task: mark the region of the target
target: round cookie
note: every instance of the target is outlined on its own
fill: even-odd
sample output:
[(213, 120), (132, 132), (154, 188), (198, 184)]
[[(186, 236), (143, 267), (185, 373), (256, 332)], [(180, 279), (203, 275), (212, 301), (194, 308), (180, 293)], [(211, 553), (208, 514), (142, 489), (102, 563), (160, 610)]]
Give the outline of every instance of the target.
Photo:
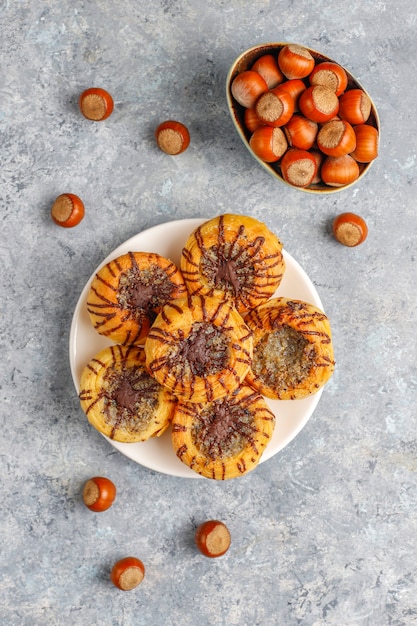
[(282, 253), (282, 244), (276, 235), (269, 230), (265, 224), (251, 217), (229, 214), (225, 214), (208, 221), (197, 227), (187, 240), (182, 252), (180, 267), (189, 292), (222, 299), (231, 299), (239, 312), (243, 313), (267, 301), (275, 292), (281, 281), (285, 268), (285, 264)]
[(281, 297), (272, 299), (253, 310), (246, 316), (245, 321), (253, 333), (254, 347), (252, 364), (245, 381), (267, 398), (285, 400), (302, 398), (315, 393), (327, 382), (333, 373), (335, 364), (330, 324), (326, 315), (314, 305), (298, 300), (293, 300)]
[(87, 309), (92, 323), (97, 332), (115, 342), (125, 345), (142, 345), (150, 327), (163, 305), (172, 300), (183, 296), (187, 292), (181, 272), (173, 262), (155, 253), (139, 252), (130, 252), (116, 258), (108, 263), (98, 271), (92, 281), (87, 299)]
[(169, 390), (162, 386), (150, 376), (145, 367), (145, 356), (143, 347), (114, 345), (101, 350), (85, 367), (81, 375), (79, 395), (81, 406), (89, 421), (99, 432), (113, 440), (128, 443), (144, 441), (152, 437), (161, 435), (169, 426), (176, 400)]
[(209, 402), (232, 393), (238, 388), (245, 377), (250, 365), (252, 356), (252, 334), (231, 301), (221, 301), (215, 298), (194, 295), (167, 304), (158, 316), (149, 332), (145, 343), (146, 363), (148, 370), (160, 383), (168, 388), (180, 399), (191, 402)]

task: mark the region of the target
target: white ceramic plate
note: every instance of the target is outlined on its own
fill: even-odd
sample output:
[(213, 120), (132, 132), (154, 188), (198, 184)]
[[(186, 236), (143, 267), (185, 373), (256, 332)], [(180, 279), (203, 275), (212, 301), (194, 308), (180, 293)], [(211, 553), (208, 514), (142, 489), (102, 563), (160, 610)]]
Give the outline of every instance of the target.
[[(79, 390), (79, 383), (84, 366), (102, 349), (112, 343), (97, 333), (90, 322), (86, 304), (90, 283), (96, 272), (111, 260), (130, 251), (154, 252), (171, 259), (178, 266), (182, 248), (192, 231), (206, 219), (186, 219), (161, 224), (137, 234), (116, 248), (95, 270), (83, 290), (74, 311), (70, 333), (69, 352), (71, 371), (77, 394)], [(192, 471), (177, 458), (171, 446), (170, 433), (169, 429), (161, 437), (138, 443), (121, 443), (108, 439), (112, 446), (134, 461), (152, 470), (179, 477), (201, 478), (198, 474)], [(261, 462), (268, 460), (287, 445), (303, 428), (313, 413), (321, 396), (321, 391), (305, 399), (292, 401), (266, 400), (276, 416), (276, 425), (273, 437), (262, 457)], [(286, 270), (276, 295), (303, 300), (323, 309), (318, 293), (306, 273), (288, 252), (284, 251)]]

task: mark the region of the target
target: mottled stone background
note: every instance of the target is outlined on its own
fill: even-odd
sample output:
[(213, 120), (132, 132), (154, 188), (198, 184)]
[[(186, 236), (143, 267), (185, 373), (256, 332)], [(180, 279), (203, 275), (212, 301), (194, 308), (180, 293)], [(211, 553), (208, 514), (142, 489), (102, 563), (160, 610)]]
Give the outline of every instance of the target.
[[(416, 550), (417, 546), (416, 347), (416, 198), (417, 92), (415, 72), (417, 14), (412, 0), (382, 1), (202, 0), (71, 0), (2, 0), (0, 80), (1, 313), (0, 558), (0, 623), (5, 626), (131, 626), (403, 626), (417, 623)], [(227, 211), (260, 217), (276, 232), (316, 285), (332, 324), (338, 367), (307, 426), (284, 450), (246, 477), (224, 483), (171, 477), (144, 468), (119, 453), (85, 421), (71, 378), (68, 354), (69, 329), (75, 304), (87, 279), (104, 257), (126, 239), (145, 228), (174, 219), (214, 216)], [(225, 101), (225, 79), (231, 62), (251, 44), (289, 40), (315, 48), (345, 65), (371, 93), (379, 112), (382, 128), (380, 156), (366, 177), (351, 189), (317, 198), (278, 183), (253, 160), (234, 130)], [(195, 524), (212, 517), (226, 521), (234, 539), (226, 557), (212, 561), (197, 554), (192, 539)], [(189, 125), (193, 141), (185, 154), (173, 159), (156, 150), (153, 135), (155, 125), (167, 118), (177, 118)], [(104, 514), (91, 514), (80, 501), (83, 481), (95, 474), (110, 476), (120, 489), (116, 505)], [(328, 228), (335, 214), (348, 210), (363, 214), (369, 225), (368, 241), (356, 249), (343, 248), (332, 237)], [(87, 123), (76, 108), (79, 92), (92, 85), (106, 87), (115, 97), (114, 115), (102, 124)], [(144, 584), (128, 594), (117, 591), (108, 580), (113, 561), (131, 552), (141, 558), (148, 569)], [(49, 217), (52, 200), (66, 190), (82, 196), (87, 216), (78, 227), (69, 231), (55, 226)]]

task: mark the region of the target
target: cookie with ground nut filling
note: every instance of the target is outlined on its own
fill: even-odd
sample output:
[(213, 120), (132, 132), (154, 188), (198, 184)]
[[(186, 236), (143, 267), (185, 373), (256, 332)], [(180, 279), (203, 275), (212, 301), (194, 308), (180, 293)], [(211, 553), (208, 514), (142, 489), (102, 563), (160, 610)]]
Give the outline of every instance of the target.
[(286, 400), (303, 398), (315, 393), (329, 380), (333, 373), (335, 365), (331, 329), (329, 320), (323, 311), (311, 304), (298, 300), (282, 298), (273, 298), (266, 303), (254, 309), (245, 317), (245, 321), (253, 333), (254, 344), (253, 357), (250, 369), (246, 377), (246, 382), (267, 398)]

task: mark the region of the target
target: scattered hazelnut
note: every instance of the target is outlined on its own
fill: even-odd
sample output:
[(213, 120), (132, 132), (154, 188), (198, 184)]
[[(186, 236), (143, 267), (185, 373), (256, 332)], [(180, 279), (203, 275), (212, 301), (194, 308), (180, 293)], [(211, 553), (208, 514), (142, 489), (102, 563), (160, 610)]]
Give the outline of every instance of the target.
[(93, 477), (85, 483), (82, 496), (85, 505), (91, 510), (95, 512), (102, 512), (110, 508), (114, 501), (116, 496), (116, 488), (113, 482), (107, 478), (103, 477)]
[(190, 135), (186, 126), (179, 122), (172, 120), (167, 120), (158, 126), (155, 131), (155, 136), (158, 147), (164, 152), (170, 155), (178, 155), (186, 150), (190, 142)]
[(145, 567), (141, 560), (135, 557), (129, 556), (117, 561), (112, 569), (110, 577), (114, 585), (123, 591), (131, 590), (138, 586), (143, 581), (145, 574)]
[(113, 97), (105, 90), (100, 88), (89, 88), (80, 95), (79, 101), (79, 105), (81, 112), (84, 116), (86, 118), (92, 121), (100, 121), (104, 120), (110, 116), (114, 107)]
[(79, 224), (84, 217), (85, 209), (82, 200), (74, 194), (66, 193), (57, 197), (51, 209), (51, 216), (54, 222), (58, 225), (67, 228), (73, 227)]
[(336, 239), (342, 244), (349, 247), (354, 247), (364, 242), (367, 237), (368, 231), (367, 224), (363, 218), (351, 212), (347, 212), (341, 214), (334, 219), (332, 227), (333, 233)]
[(231, 541), (231, 536), (229, 531), (225, 524), (217, 520), (208, 520), (200, 525), (197, 529), (195, 535), (195, 541), (198, 548), (204, 555), (211, 558), (215, 558), (224, 555), (230, 547)]

